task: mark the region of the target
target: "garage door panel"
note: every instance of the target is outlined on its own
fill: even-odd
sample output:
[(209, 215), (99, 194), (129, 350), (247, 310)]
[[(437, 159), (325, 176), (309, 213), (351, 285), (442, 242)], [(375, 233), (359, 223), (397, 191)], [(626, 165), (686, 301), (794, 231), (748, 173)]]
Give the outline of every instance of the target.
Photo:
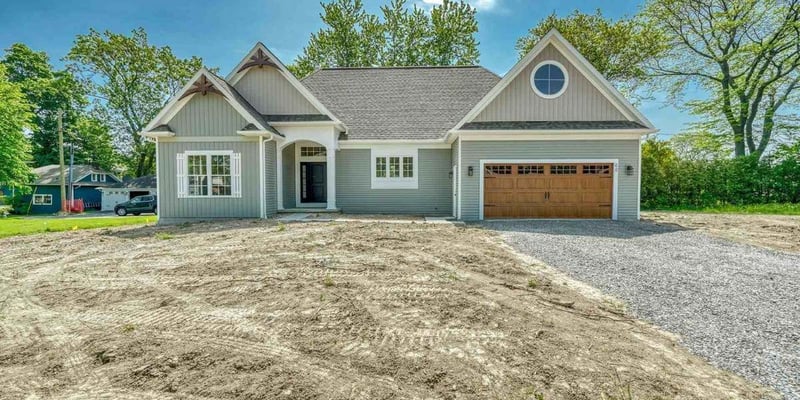
[(575, 190), (579, 189), (580, 185), (580, 180), (576, 178), (571, 177), (567, 178), (561, 177), (556, 177), (550, 179), (549, 189), (560, 190)]
[(612, 194), (609, 192), (581, 192), (581, 198), (580, 202), (583, 203), (595, 204), (600, 203), (606, 203), (610, 204), (612, 201)]
[(543, 203), (545, 200), (545, 191), (539, 192), (516, 192), (513, 198), (513, 202), (518, 204), (535, 203)]
[(540, 164), (492, 164), (486, 166), (484, 174), (484, 218), (611, 218), (613, 197), (613, 164), (582, 164), (578, 163)]
[(516, 193), (513, 191), (500, 191), (496, 192), (487, 192), (485, 198), (485, 204), (488, 205), (511, 204), (515, 203), (515, 197)]
[(541, 177), (534, 177), (527, 176), (516, 178), (516, 189), (541, 189), (543, 190), (548, 188), (548, 183), (549, 179), (543, 176)]

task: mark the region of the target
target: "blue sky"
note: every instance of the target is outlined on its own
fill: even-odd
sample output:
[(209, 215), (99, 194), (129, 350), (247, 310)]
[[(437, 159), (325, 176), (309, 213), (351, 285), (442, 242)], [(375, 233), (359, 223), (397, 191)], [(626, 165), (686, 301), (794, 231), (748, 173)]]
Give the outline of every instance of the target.
[[(290, 63), (306, 44), (310, 34), (321, 28), (319, 0), (231, 0), (225, 1), (157, 0), (124, 1), (116, 0), (28, 0), (24, 1), (8, 0), (0, 8), (0, 48), (8, 48), (12, 43), (22, 42), (36, 50), (46, 50), (55, 65), (61, 66), (60, 60), (68, 51), (76, 35), (88, 32), (89, 28), (126, 32), (140, 26), (145, 28), (152, 44), (169, 45), (178, 56), (199, 55), (209, 67), (219, 67), (223, 74), (227, 74), (256, 41), (263, 41), (284, 63)], [(599, 7), (605, 15), (615, 18), (634, 14), (642, 2), (637, 0), (591, 1), (571, 0), (469, 0), (478, 10), (481, 64), (500, 75), (509, 70), (518, 59), (514, 46), (518, 37), (522, 36), (541, 19), (553, 12), (563, 16), (577, 9), (590, 13)], [(659, 100), (643, 103), (640, 108), (665, 136), (679, 131), (690, 118)], [(367, 10), (374, 12), (388, 0), (364, 0)], [(423, 6), (438, 0), (412, 0)]]

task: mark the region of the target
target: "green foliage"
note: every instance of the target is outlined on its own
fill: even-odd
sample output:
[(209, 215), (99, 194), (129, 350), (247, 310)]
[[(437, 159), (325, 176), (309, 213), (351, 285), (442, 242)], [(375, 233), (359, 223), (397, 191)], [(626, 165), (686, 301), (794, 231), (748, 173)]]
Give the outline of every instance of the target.
[(707, 130), (696, 130), (675, 135), (669, 141), (671, 146), (679, 157), (684, 159), (701, 160), (724, 158), (733, 154), (733, 149), (728, 138), (723, 135), (715, 134)]
[[(775, 142), (776, 136), (787, 136), (796, 131), (796, 117), (800, 79), (800, 28), (800, 3), (790, 0), (648, 0), (643, 12), (643, 19), (663, 33), (667, 50), (650, 63), (651, 74), (660, 78), (658, 82), (670, 92), (672, 102), (702, 117), (701, 129), (728, 131), (727, 138), (737, 157), (752, 155), (758, 158), (767, 153)], [(688, 87), (689, 93), (702, 91), (703, 97), (682, 101)]]
[(9, 68), (10, 80), (19, 84), (28, 101), (32, 105), (33, 117), (31, 127), (31, 136), (34, 165), (39, 166), (59, 163), (59, 158), (57, 123), (57, 113), (59, 109), (64, 111), (63, 119), (65, 143), (75, 145), (75, 162), (79, 164), (90, 164), (108, 170), (115, 170), (118, 165), (118, 157), (107, 128), (98, 120), (90, 116), (87, 110), (88, 103), (86, 87), (68, 71), (57, 71), (53, 69), (46, 53), (34, 51), (23, 44), (16, 43), (6, 50), (2, 63)]
[[(129, 173), (138, 176), (154, 173), (155, 156), (153, 144), (143, 140), (139, 133), (167, 102), (202, 65), (202, 59), (195, 57), (182, 59), (174, 55), (170, 47), (158, 47), (150, 44), (143, 28), (137, 28), (128, 36), (107, 31), (101, 33), (91, 28), (88, 34), (77, 36), (73, 47), (66, 57), (70, 69), (83, 77), (91, 95), (96, 99), (96, 116), (107, 124), (115, 141), (121, 148)], [(96, 124), (93, 129), (99, 129)]]
[(644, 67), (646, 61), (662, 53), (664, 49), (659, 33), (652, 25), (636, 19), (620, 19), (616, 21), (604, 17), (599, 9), (593, 14), (586, 14), (576, 10), (571, 14), (562, 18), (553, 13), (529, 30), (528, 34), (518, 39), (516, 46), (521, 58), (527, 54), (540, 39), (552, 29), (556, 29), (600, 72), (620, 89), (629, 95), (642, 83), (647, 81), (649, 77)]
[(730, 158), (690, 159), (678, 157), (669, 142), (650, 139), (643, 143), (642, 154), (642, 207), (648, 209), (658, 209), (680, 207), (716, 207), (724, 205), (738, 205), (780, 203), (800, 203), (800, 153), (787, 150), (787, 154), (773, 156), (760, 159), (755, 156)]
[(31, 150), (30, 145), (23, 131), (31, 126), (32, 115), (30, 111), (31, 107), (22, 92), (19, 86), (9, 81), (5, 67), (0, 63), (0, 115), (0, 184), (9, 187), (21, 187), (30, 182), (31, 174), (29, 163), (31, 156)]
[(392, 0), (390, 4), (381, 7), (381, 17), (365, 12), (362, 0), (333, 0), (322, 4), (323, 10), (321, 18), (326, 27), (313, 34), (303, 52), (289, 68), (297, 77), (304, 77), (318, 68), (333, 67), (397, 66), (426, 65), (471, 65), (477, 63), (479, 55), (475, 35), (478, 29), (474, 8), (463, 1), (444, 0), (442, 4), (434, 6), (429, 14), (415, 5), (408, 7), (407, 0)]
[(157, 218), (150, 216), (137, 216), (132, 217), (72, 218), (34, 217), (13, 217), (0, 219), (0, 238), (11, 236), (35, 234), (39, 233), (64, 231), (86, 229), (107, 228), (121, 226), (151, 224), (157, 222)]

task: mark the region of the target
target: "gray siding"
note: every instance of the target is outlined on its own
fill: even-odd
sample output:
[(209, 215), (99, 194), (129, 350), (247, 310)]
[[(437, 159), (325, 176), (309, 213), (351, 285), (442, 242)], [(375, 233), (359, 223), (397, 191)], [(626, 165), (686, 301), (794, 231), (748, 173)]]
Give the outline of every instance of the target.
[(275, 140), (272, 140), (264, 143), (265, 171), (264, 179), (265, 201), (265, 210), (266, 216), (271, 216), (277, 214), (277, 148)]
[[(625, 120), (624, 115), (597, 89), (552, 45), (548, 45), (518, 76), (514, 78), (504, 90), (477, 116), (473, 121), (581, 121), (585, 120), (596, 121)], [(534, 92), (530, 84), (530, 74), (537, 65), (544, 60), (554, 60), (564, 65), (567, 70), (569, 81), (568, 86), (564, 94), (555, 99), (543, 99)]]
[[(516, 159), (520, 160), (553, 159), (619, 159), (618, 184), (618, 220), (632, 220), (638, 218), (639, 202), (638, 194), (639, 154), (639, 140), (619, 140), (571, 141), (462, 141), (461, 146), (462, 205), (462, 220), (475, 220), (479, 219), (480, 181), (480, 160), (489, 160)], [(624, 172), (626, 165), (633, 165), (635, 174), (628, 177)], [(471, 165), (474, 169), (474, 176), (467, 176), (467, 170)]]
[[(459, 153), (460, 149), (460, 140), (456, 140), (452, 143), (451, 152), (451, 169), (458, 166)], [(458, 201), (458, 186), (461, 179), (459, 172), (456, 170), (452, 180), (452, 189), (455, 194), (451, 194), (456, 205)], [(457, 210), (453, 210), (452, 215), (456, 215)]]
[(196, 93), (189, 101), (168, 123), (178, 137), (196, 136), (237, 136), (237, 131), (244, 128), (247, 124), (246, 120), (221, 96), (216, 94), (208, 94), (204, 96)]
[(432, 215), (452, 215), (452, 185), (449, 175), (451, 166), (451, 149), (420, 149), (418, 153), (419, 165), (418, 189), (371, 189), (371, 154), (369, 149), (345, 149), (338, 152), (336, 158), (336, 181), (337, 207), (347, 213), (366, 213)]
[[(159, 142), (159, 150), (158, 180), (160, 188), (159, 209), (159, 223), (172, 223), (193, 219), (234, 218), (258, 218), (260, 213), (258, 145), (257, 141), (217, 142)], [(228, 150), (241, 153), (242, 173), (241, 181), (242, 185), (242, 198), (177, 198), (177, 154), (188, 150)]]
[(268, 67), (262, 68), (250, 68), (240, 80), (235, 85), (236, 90), (262, 114), (318, 114), (319, 112), (277, 69)]
[(295, 173), (295, 145), (294, 143), (287, 146), (283, 149), (282, 163), (283, 163), (282, 169), (283, 177), (283, 207), (286, 209), (296, 207)]

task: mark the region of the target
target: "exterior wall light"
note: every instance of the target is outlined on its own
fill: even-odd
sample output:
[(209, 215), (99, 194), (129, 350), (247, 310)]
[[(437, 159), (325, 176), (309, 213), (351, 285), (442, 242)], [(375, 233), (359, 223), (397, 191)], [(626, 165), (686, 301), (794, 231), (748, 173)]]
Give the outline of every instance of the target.
[(473, 166), (469, 166), (468, 169), (468, 176), (473, 176)]
[(452, 169), (448, 174), (449, 178), (451, 179), (453, 178), (453, 174)]
[(627, 165), (625, 169), (626, 173), (626, 175), (628, 175), (630, 176), (634, 174), (634, 167), (631, 165)]

